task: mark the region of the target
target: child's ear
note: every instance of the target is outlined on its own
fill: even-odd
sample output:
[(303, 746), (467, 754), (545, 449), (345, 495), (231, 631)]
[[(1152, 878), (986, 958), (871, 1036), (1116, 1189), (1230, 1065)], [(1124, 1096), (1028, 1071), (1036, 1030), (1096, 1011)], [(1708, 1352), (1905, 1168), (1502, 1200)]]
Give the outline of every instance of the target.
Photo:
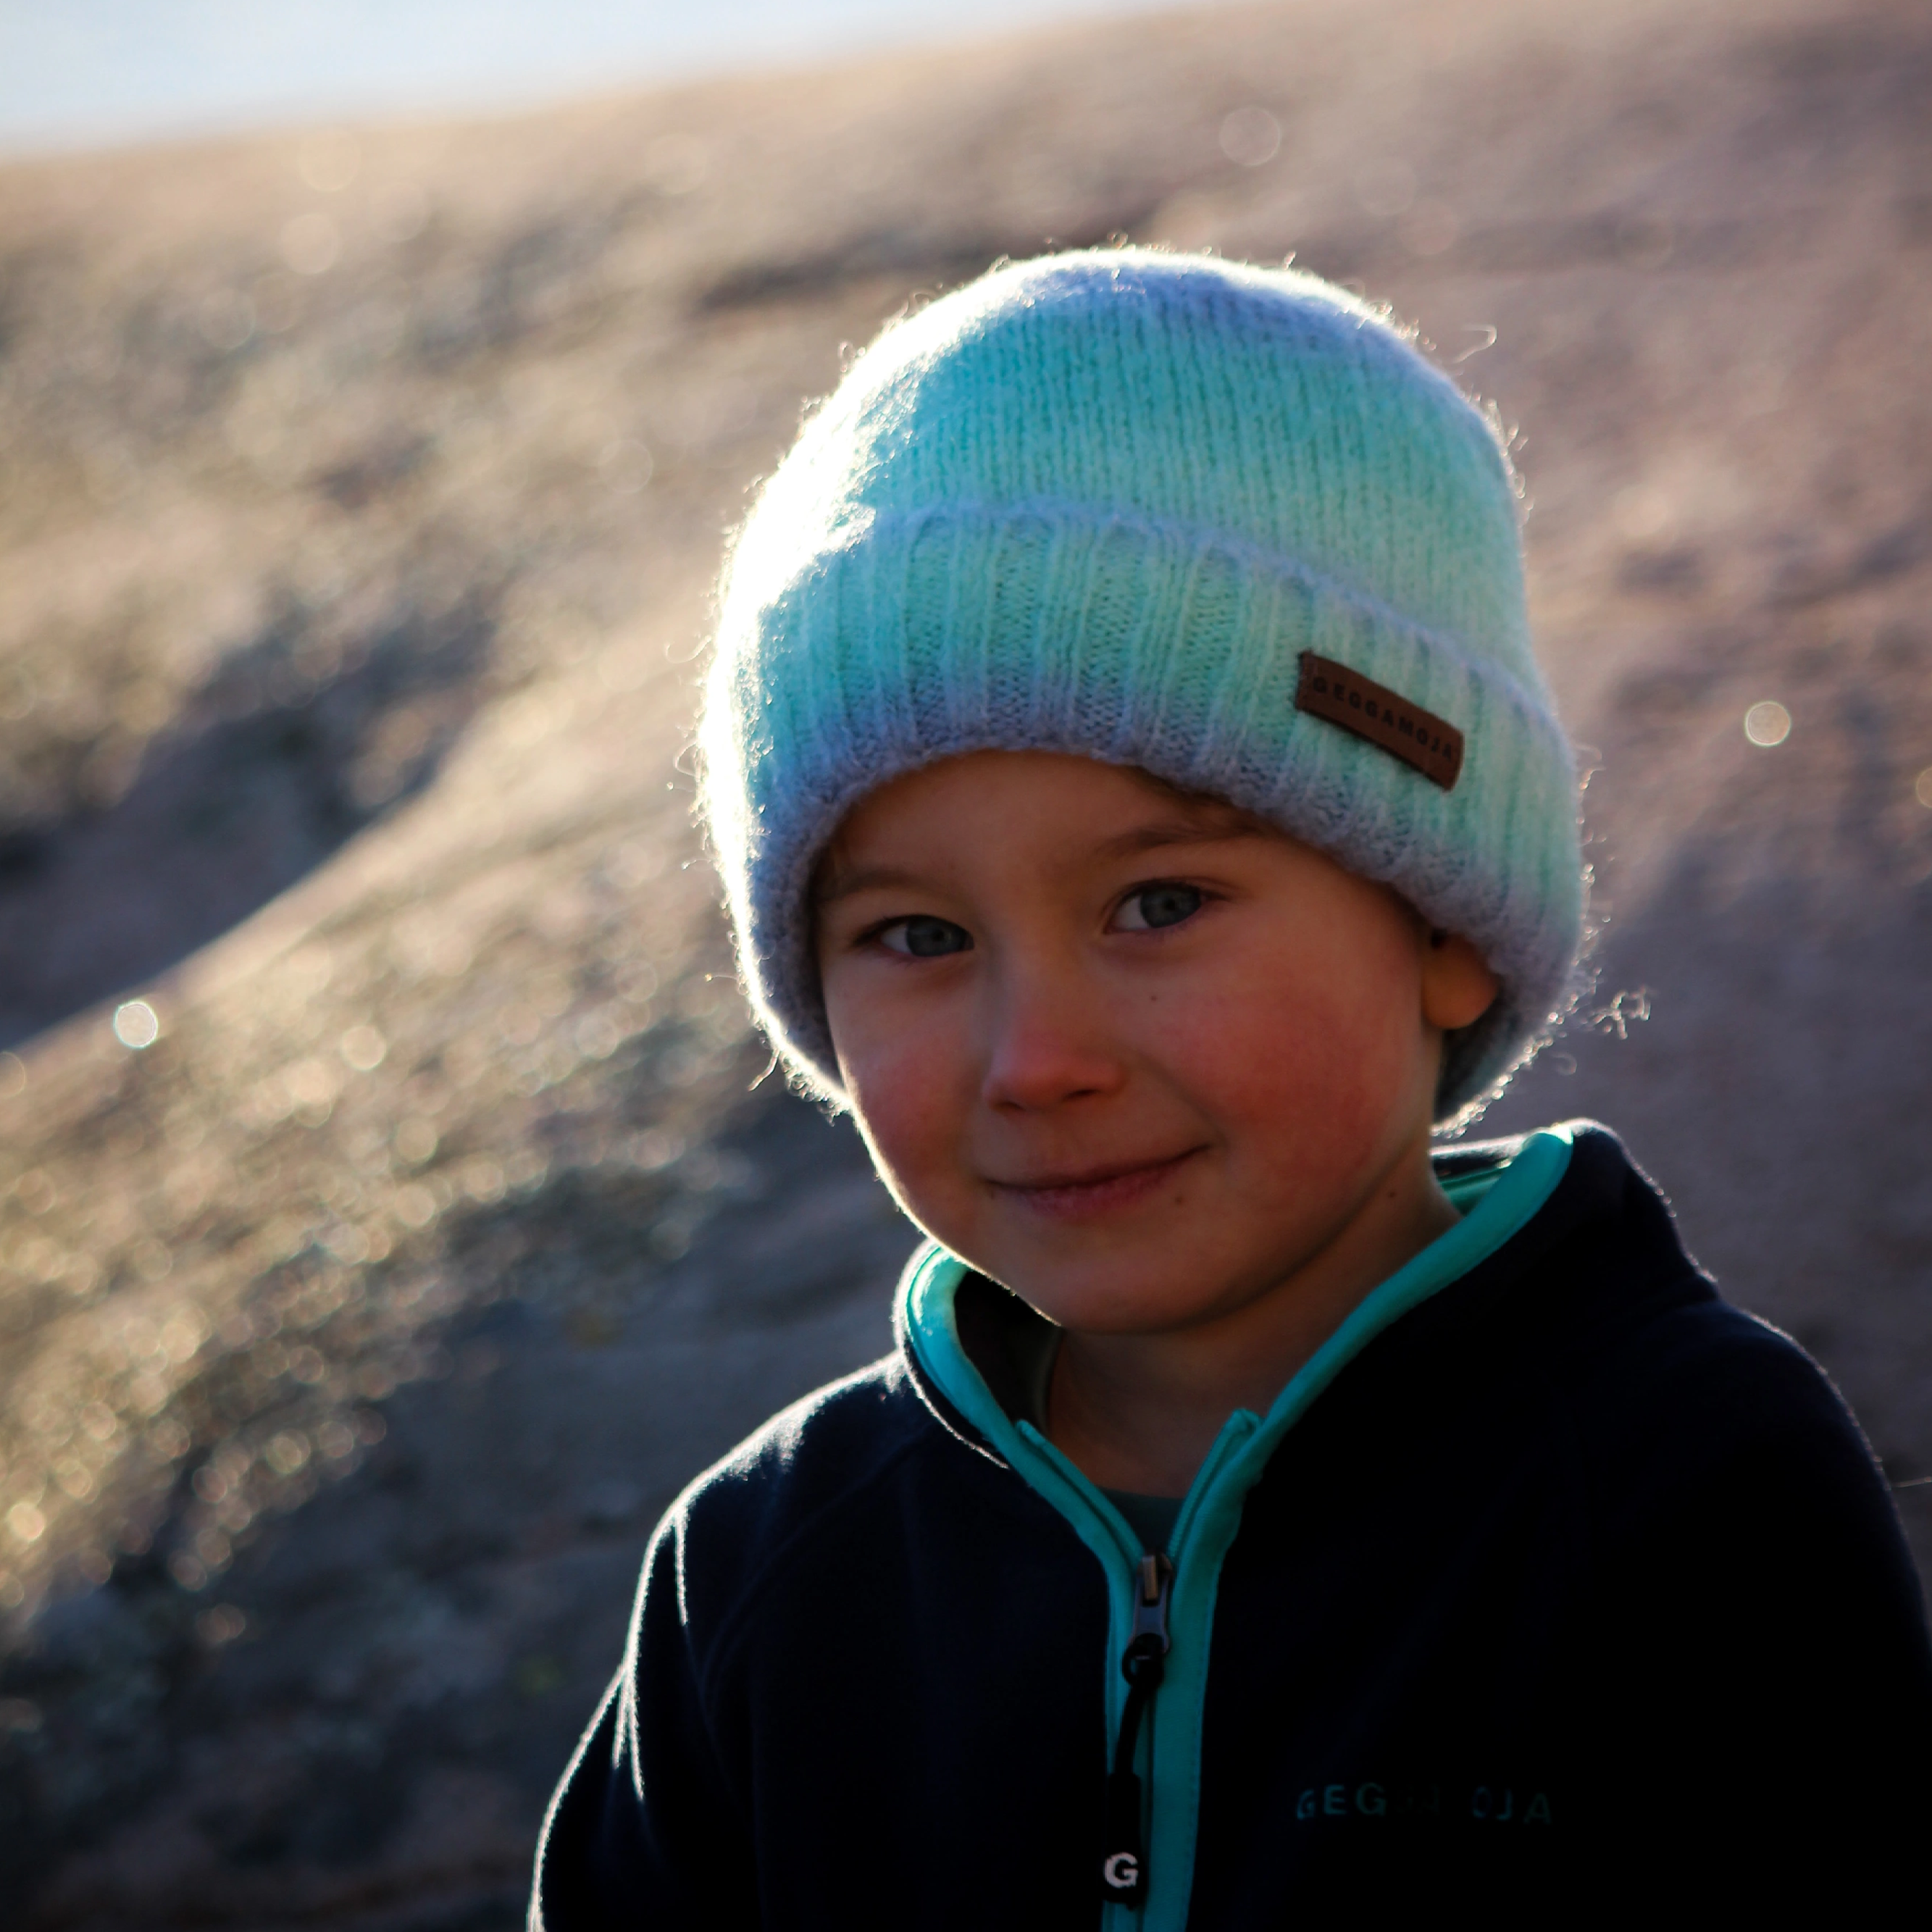
[(1472, 944), (1460, 935), (1436, 928), (1428, 932), (1421, 955), (1423, 1018), (1428, 1024), (1446, 1034), (1472, 1024), (1488, 1010), (1499, 992), (1499, 981)]

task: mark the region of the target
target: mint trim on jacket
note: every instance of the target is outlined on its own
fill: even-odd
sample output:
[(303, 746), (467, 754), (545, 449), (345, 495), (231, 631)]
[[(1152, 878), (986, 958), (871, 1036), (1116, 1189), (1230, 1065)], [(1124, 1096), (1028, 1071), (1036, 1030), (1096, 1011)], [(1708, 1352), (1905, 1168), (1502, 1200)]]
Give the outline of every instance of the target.
[[(1141, 1736), (1141, 1772), (1148, 1798), (1147, 1901), (1137, 1912), (1108, 1906), (1109, 1920), (1156, 1932), (1178, 1932), (1186, 1919), (1191, 1884), (1199, 1784), (1200, 1726), (1220, 1564), (1240, 1526), (1242, 1501), (1286, 1433), (1373, 1337), (1496, 1252), (1536, 1214), (1561, 1180), (1571, 1156), (1570, 1130), (1562, 1126), (1529, 1135), (1507, 1163), (1451, 1180), (1452, 1190), (1480, 1196), (1464, 1217), (1370, 1292), (1286, 1386), (1264, 1418), (1241, 1409), (1229, 1416), (1184, 1499), (1169, 1548), (1174, 1562), (1165, 1681)], [(1126, 1690), (1118, 1664), (1135, 1628), (1135, 1568), (1143, 1553), (1141, 1539), (1113, 1503), (1029, 1421), (1009, 1417), (963, 1348), (954, 1315), (954, 1300), (970, 1268), (934, 1243), (910, 1261), (898, 1292), (902, 1321), (920, 1364), (961, 1414), (1038, 1493), (1064, 1516), (1106, 1570), (1110, 1602), (1109, 1645), (1103, 1664), (1109, 1749), (1119, 1730)]]

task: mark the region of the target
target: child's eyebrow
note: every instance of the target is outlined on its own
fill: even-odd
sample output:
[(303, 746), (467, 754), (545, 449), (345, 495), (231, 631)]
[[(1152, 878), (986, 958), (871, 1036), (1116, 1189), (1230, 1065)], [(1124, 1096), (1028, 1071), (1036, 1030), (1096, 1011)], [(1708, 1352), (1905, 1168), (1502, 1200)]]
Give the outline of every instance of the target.
[[(1138, 826), (1094, 847), (1091, 856), (1098, 861), (1113, 861), (1169, 847), (1268, 836), (1269, 828), (1232, 811), (1200, 818), (1163, 820)], [(917, 891), (929, 886), (931, 881), (904, 868), (881, 866), (842, 868), (828, 862), (812, 890), (812, 904), (820, 908), (868, 890)]]
[(872, 890), (916, 890), (927, 883), (910, 872), (883, 866), (844, 869), (827, 866), (820, 880), (815, 883), (812, 896), (814, 905), (824, 906), (857, 893)]
[(1138, 826), (1096, 847), (1094, 856), (1104, 861), (1126, 858), (1174, 845), (1196, 844), (1266, 836), (1268, 828), (1238, 812), (1230, 812), (1208, 818), (1163, 820)]

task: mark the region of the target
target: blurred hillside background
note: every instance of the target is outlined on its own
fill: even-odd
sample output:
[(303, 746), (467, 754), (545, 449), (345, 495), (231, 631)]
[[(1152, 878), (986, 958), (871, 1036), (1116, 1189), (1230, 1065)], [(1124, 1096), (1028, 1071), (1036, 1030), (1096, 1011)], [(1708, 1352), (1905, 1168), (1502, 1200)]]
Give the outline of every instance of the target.
[(889, 1285), (911, 1242), (848, 1132), (764, 1082), (692, 827), (685, 743), (724, 536), (815, 397), (889, 316), (1007, 256), (1118, 237), (1306, 265), (1386, 302), (1520, 434), (1534, 617), (1562, 704), (1594, 770), (1585, 798), (1602, 933), (1599, 992), (1483, 1130), (1588, 1112), (1610, 1119), (1673, 1196), (1689, 1243), (1734, 1298), (1798, 1335), (1856, 1406), (1932, 1565), (1932, 14), (1910, 0), (1293, 0), (1057, 26), (1020, 37), (612, 94), (506, 119), (329, 124), (0, 166), (0, 1923), (106, 1932), (185, 1927), (489, 1932), (517, 1925), (541, 1807), (618, 1656), (637, 1558), (678, 1486), (780, 1402), (884, 1348)]

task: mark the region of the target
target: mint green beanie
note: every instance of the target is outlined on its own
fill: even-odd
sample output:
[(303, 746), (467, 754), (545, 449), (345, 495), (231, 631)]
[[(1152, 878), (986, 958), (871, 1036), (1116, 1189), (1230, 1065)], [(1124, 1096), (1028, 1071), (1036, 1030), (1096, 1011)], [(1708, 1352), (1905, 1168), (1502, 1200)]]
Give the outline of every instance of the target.
[(1054, 750), (1138, 767), (1178, 787), (1220, 795), (1402, 894), (1430, 922), (1474, 941), (1503, 982), (1492, 1011), (1448, 1042), (1436, 1114), (1450, 1122), (1480, 1106), (1545, 1036), (1570, 997), (1582, 896), (1574, 762), (1528, 638), (1514, 476), (1490, 423), (1388, 324), (1348, 295), (1305, 274), (1126, 248), (1063, 254), (1001, 268), (886, 328), (814, 416), (756, 502), (730, 560), (700, 742), (705, 806), (748, 989), (774, 1046), (808, 1088), (836, 1100), (840, 1080), (817, 979), (808, 892), (814, 865), (848, 809), (880, 783), (937, 760), (980, 748)]

